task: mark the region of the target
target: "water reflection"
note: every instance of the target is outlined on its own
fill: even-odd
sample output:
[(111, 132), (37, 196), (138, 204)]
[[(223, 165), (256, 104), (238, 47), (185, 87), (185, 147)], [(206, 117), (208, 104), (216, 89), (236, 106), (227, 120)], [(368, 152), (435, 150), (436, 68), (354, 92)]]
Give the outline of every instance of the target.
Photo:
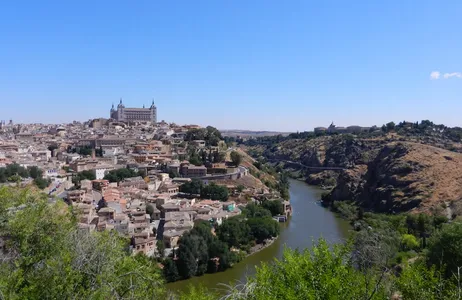
[(269, 262), (276, 258), (281, 258), (285, 247), (304, 249), (311, 246), (313, 241), (321, 237), (325, 238), (328, 242), (333, 243), (342, 242), (346, 236), (349, 229), (348, 223), (338, 218), (331, 212), (320, 205), (319, 200), (323, 191), (299, 181), (290, 180), (290, 192), (291, 202), (293, 209), (293, 215), (287, 223), (281, 223), (281, 235), (272, 245), (255, 254), (248, 257), (238, 264), (224, 272), (212, 274), (207, 274), (203, 276), (168, 284), (168, 289), (174, 291), (185, 291), (189, 285), (202, 285), (210, 289), (214, 289), (223, 290), (223, 286), (219, 283), (232, 284), (238, 282), (245, 282), (247, 276), (252, 276), (255, 272), (255, 267), (261, 265), (262, 262)]

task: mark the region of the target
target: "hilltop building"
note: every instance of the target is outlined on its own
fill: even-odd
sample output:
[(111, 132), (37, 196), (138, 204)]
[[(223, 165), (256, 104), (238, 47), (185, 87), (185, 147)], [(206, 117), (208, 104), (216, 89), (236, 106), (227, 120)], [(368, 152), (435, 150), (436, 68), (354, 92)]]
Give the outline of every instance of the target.
[(157, 123), (157, 109), (153, 101), (151, 106), (148, 108), (142, 107), (144, 108), (126, 108), (122, 102), (121, 98), (116, 110), (113, 104), (110, 113), (110, 118), (111, 118), (119, 122), (146, 122)]

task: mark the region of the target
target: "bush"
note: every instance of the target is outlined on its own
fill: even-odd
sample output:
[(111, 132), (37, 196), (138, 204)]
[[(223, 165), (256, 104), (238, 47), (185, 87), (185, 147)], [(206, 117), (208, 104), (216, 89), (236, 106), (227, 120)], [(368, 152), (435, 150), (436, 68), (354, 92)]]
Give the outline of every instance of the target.
[(39, 178), (35, 178), (37, 179), (34, 179), (34, 183), (38, 188), (43, 190), (44, 189), (50, 185), (51, 181), (50, 179)]
[(324, 180), (324, 185), (331, 187), (336, 185), (337, 184), (335, 178), (331, 177), (328, 178)]
[(338, 213), (344, 218), (351, 221), (355, 220), (357, 215), (357, 208), (353, 204), (343, 201), (334, 201), (332, 207), (334, 211)]
[(420, 245), (419, 242), (415, 236), (410, 234), (404, 234), (401, 239), (402, 248), (405, 250), (414, 250), (418, 248), (419, 248)]

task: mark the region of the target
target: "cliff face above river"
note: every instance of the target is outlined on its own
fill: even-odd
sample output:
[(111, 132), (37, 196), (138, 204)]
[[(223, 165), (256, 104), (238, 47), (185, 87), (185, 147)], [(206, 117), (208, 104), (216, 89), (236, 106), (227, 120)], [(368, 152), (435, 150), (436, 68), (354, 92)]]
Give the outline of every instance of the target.
[(413, 209), (417, 209), (421, 211), (436, 210), (444, 206), (446, 202), (459, 202), (462, 198), (462, 155), (431, 146), (419, 144), (397, 142), (384, 145), (375, 157), (370, 163), (357, 165), (353, 168), (341, 172), (337, 179), (337, 184), (326, 199), (331, 201), (346, 200), (354, 200), (363, 207), (382, 212), (388, 212), (407, 211)]
[[(308, 140), (287, 140), (270, 147), (260, 149), (262, 155), (271, 161), (288, 161), (297, 162), (310, 167), (341, 167), (346, 169), (342, 171), (315, 170), (298, 167), (304, 178), (309, 184), (326, 185), (335, 186), (325, 198), (326, 202), (350, 200), (354, 201), (365, 208), (379, 212), (394, 212), (414, 210), (421, 211), (441, 211), (447, 203), (457, 204), (462, 200), (462, 154), (426, 144), (412, 142), (402, 138), (360, 138), (348, 135), (321, 137)], [(293, 164), (280, 162), (286, 169), (296, 171), (298, 166)]]

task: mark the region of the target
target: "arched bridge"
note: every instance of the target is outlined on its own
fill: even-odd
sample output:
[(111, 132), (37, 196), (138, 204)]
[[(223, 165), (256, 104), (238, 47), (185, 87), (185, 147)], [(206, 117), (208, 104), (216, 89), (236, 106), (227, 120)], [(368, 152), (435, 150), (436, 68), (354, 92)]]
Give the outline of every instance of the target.
[(327, 170), (340, 171), (345, 170), (348, 168), (338, 167), (329, 167), (313, 166), (309, 166), (302, 164), (298, 162), (280, 159), (267, 159), (267, 161), (272, 162), (283, 162), (292, 164), (297, 165), (306, 169), (319, 170)]

